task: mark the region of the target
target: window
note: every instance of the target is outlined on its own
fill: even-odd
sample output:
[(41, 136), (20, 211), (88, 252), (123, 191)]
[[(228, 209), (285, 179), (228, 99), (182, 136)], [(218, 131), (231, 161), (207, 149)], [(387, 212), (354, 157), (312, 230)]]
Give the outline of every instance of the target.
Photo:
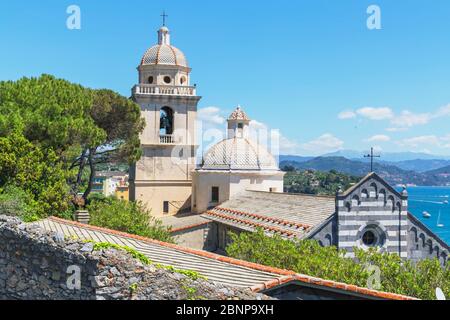
[(361, 232), (361, 236), (360, 240), (362, 245), (366, 247), (383, 247), (386, 241), (386, 233), (379, 226), (375, 225), (369, 225)]
[(168, 214), (169, 212), (169, 201), (164, 201), (163, 204), (163, 212), (164, 214)]
[(171, 77), (167, 76), (164, 77), (164, 81), (166, 84), (170, 84), (171, 82)]
[(151, 84), (153, 84), (154, 80), (154, 77), (152, 76), (151, 75), (148, 79), (148, 83)]
[(219, 201), (219, 187), (212, 187), (211, 198), (211, 202), (214, 203), (218, 203)]
[(180, 84), (182, 85), (186, 82), (186, 78), (184, 76), (180, 78)]
[(238, 129), (243, 129), (243, 123), (238, 123)]
[(370, 230), (364, 233), (362, 239), (363, 242), (366, 246), (371, 247), (375, 246), (377, 242), (377, 238), (374, 232)]

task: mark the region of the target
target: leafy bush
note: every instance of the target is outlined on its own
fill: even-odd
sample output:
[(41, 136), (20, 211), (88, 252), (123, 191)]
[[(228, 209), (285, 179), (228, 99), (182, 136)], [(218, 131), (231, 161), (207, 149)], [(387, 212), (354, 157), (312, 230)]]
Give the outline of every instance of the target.
[(36, 213), (36, 208), (37, 204), (28, 193), (21, 189), (15, 186), (6, 186), (0, 193), (0, 214), (4, 215), (15, 216), (19, 217), (25, 221), (30, 222), (40, 219)]
[(402, 260), (397, 254), (379, 253), (374, 250), (367, 251), (356, 249), (356, 260), (344, 257), (345, 252), (334, 247), (322, 247), (314, 240), (291, 241), (285, 240), (279, 236), (267, 237), (261, 229), (254, 233), (242, 233), (238, 235), (231, 233), (232, 243), (226, 248), (227, 254), (231, 257), (265, 265), (290, 270), (307, 275), (364, 287), (368, 287), (369, 279), (373, 273), (365, 267), (369, 264), (379, 267), (381, 272), (380, 290), (395, 293), (407, 295), (423, 299), (435, 299), (435, 289), (439, 286), (447, 296), (450, 296), (450, 262), (443, 268), (437, 259), (423, 260), (415, 264), (408, 260)]
[(0, 188), (6, 188), (6, 186), (14, 186), (26, 193), (22, 198), (29, 199), (27, 203), (30, 204), (34, 201), (36, 202), (34, 215), (38, 217), (45, 217), (50, 215), (61, 216), (61, 212), (66, 212), (70, 206), (70, 201), (66, 179), (66, 173), (62, 168), (57, 156), (53, 150), (41, 148), (33, 144), (22, 135), (18, 133), (14, 133), (6, 137), (0, 137)]
[(174, 242), (170, 232), (170, 228), (164, 227), (161, 221), (152, 217), (150, 211), (146, 210), (142, 204), (138, 202), (128, 202), (111, 197), (102, 200), (93, 198), (87, 208), (91, 217), (90, 223), (94, 225), (141, 236), (150, 238), (166, 242)]

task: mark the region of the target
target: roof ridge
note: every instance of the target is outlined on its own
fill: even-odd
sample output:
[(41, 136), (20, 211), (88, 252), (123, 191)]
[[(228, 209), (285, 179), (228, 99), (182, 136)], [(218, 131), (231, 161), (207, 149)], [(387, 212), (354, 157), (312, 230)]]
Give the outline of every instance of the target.
[(286, 235), (290, 237), (293, 236), (299, 236), (295, 232), (281, 229), (282, 228), (273, 227), (247, 220), (243, 220), (235, 217), (231, 217), (226, 215), (210, 211), (208, 211), (204, 214), (213, 216), (226, 220), (233, 221), (247, 225), (249, 225), (255, 227), (259, 227), (274, 233), (277, 233), (282, 235)]
[(313, 285), (324, 286), (330, 288), (347, 291), (352, 293), (366, 295), (382, 299), (397, 300), (421, 300), (414, 297), (393, 293), (381, 291), (376, 290), (357, 286), (331, 280), (326, 280), (319, 278), (301, 274), (297, 274), (289, 276), (284, 276), (277, 279), (270, 280), (260, 285), (256, 285), (251, 288), (252, 291), (257, 292), (270, 289), (279, 285), (283, 284), (287, 284), (291, 282), (298, 281), (309, 284)]
[(245, 190), (246, 192), (257, 193), (271, 194), (280, 195), (297, 196), (310, 197), (314, 198), (318, 198), (335, 199), (335, 196), (327, 195), (317, 195), (302, 193), (294, 193), (284, 192), (280, 193), (267, 191), (259, 190)]
[(281, 219), (273, 217), (265, 216), (257, 214), (231, 209), (218, 206), (213, 209), (214, 210), (225, 211), (229, 212), (233, 214), (240, 215), (248, 216), (260, 219), (272, 221), (280, 223), (286, 225), (296, 226), (297, 228), (301, 228), (306, 231), (312, 228), (312, 226), (310, 225), (295, 222), (283, 219)]

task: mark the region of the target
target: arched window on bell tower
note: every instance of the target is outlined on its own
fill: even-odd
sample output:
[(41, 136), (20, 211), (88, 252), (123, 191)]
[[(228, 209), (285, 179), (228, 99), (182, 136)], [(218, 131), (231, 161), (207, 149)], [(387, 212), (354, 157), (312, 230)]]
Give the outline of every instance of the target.
[(172, 137), (174, 130), (174, 114), (173, 110), (169, 107), (163, 107), (160, 111), (160, 137), (161, 143), (173, 143), (173, 135)]

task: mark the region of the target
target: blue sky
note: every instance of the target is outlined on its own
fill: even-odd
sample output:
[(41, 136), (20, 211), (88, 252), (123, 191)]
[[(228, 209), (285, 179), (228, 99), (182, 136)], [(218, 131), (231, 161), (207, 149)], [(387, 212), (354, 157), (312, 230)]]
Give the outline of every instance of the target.
[[(422, 151), (450, 156), (450, 62), (450, 1), (400, 0), (392, 1), (372, 0), (234, 1), (198, 1), (136, 1), (79, 0), (65, 1), (10, 1), (0, 0), (0, 25), (2, 44), (0, 52), (0, 80), (10, 80), (47, 73), (95, 88), (109, 88), (128, 96), (137, 79), (136, 68), (145, 50), (156, 42), (156, 31), (161, 24), (160, 12), (165, 9), (169, 15), (168, 26), (172, 32), (172, 43), (185, 53), (193, 70), (192, 79), (203, 98), (200, 104), (200, 116), (213, 122), (226, 116), (237, 104), (241, 104), (250, 117), (267, 126), (282, 131), (282, 153), (315, 155), (343, 148), (362, 150), (374, 145), (384, 151)], [(369, 30), (366, 25), (368, 5), (377, 4), (381, 10), (382, 30)], [(81, 8), (81, 30), (66, 29), (67, 7), (73, 3)]]

